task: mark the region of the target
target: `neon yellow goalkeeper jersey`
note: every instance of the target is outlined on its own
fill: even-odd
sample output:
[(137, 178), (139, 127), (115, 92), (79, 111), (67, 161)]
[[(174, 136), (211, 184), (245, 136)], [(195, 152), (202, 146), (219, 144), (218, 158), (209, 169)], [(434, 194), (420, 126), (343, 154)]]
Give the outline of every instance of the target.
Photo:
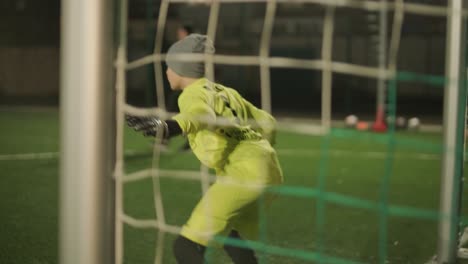
[(267, 182), (278, 182), (282, 177), (275, 151), (271, 146), (275, 137), (275, 120), (269, 113), (257, 108), (245, 99), (235, 90), (216, 83), (211, 82), (204, 77), (185, 87), (178, 100), (180, 113), (174, 117), (187, 137), (194, 153), (205, 166), (215, 169), (218, 173), (225, 171), (225, 167), (231, 163), (248, 162), (251, 173), (260, 172)]

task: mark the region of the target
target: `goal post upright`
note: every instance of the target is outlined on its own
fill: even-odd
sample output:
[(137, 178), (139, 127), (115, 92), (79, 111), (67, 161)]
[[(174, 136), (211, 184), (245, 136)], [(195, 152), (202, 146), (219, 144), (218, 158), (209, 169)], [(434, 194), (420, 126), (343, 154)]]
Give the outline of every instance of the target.
[(438, 263), (454, 263), (456, 259), (456, 254), (460, 217), (459, 215), (462, 173), (463, 155), (463, 144), (464, 122), (461, 122), (460, 115), (464, 116), (465, 112), (466, 102), (460, 98), (464, 93), (463, 91), (464, 87), (463, 82), (465, 71), (464, 66), (465, 42), (466, 30), (462, 12), (463, 8), (463, 0), (448, 0), (448, 7), (446, 49), (446, 81), (444, 99), (444, 109), (443, 118), (444, 122), (443, 149), (441, 179), (440, 202), (441, 218), (439, 222), (438, 257)]
[(114, 185), (112, 177), (115, 158), (115, 94), (113, 85), (114, 9), (113, 0), (61, 0), (61, 57), (60, 80), (60, 121), (61, 137), (60, 144), (59, 227), (59, 263), (76, 264), (104, 264), (113, 263), (114, 209)]

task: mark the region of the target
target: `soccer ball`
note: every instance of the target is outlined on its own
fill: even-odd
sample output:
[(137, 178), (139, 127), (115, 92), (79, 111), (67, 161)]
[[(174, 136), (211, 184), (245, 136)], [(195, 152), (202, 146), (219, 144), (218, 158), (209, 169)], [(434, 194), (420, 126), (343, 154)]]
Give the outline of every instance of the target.
[(402, 129), (406, 128), (407, 123), (406, 118), (402, 117), (404, 116), (399, 116), (395, 118), (394, 118), (391, 116), (387, 116), (386, 121), (389, 126), (394, 125), (396, 129)]
[(420, 122), (419, 118), (415, 117), (413, 117), (408, 120), (408, 129), (411, 130), (418, 130), (420, 126)]
[(346, 127), (350, 128), (354, 128), (358, 122), (359, 120), (357, 116), (353, 115), (348, 115), (345, 119), (345, 123)]
[(402, 129), (406, 128), (406, 118), (405, 118), (401, 116), (400, 116), (396, 118), (395, 127), (398, 129)]
[(394, 124), (394, 120), (393, 116), (388, 116), (387, 115), (386, 120), (387, 125), (393, 125)]

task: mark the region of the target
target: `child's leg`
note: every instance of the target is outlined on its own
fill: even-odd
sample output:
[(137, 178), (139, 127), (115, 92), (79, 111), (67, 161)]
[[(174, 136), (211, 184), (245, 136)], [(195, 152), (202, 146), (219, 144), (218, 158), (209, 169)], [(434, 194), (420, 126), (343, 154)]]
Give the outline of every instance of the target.
[[(188, 239), (201, 245), (207, 246), (211, 243), (214, 247), (217, 243), (221, 247), (220, 241), (213, 241), (213, 237), (217, 235), (226, 236), (232, 227), (232, 221), (238, 217), (245, 210), (253, 205), (261, 194), (263, 190), (259, 188), (248, 188), (242, 185), (235, 185), (216, 182), (210, 187), (193, 211), (188, 221), (183, 227), (181, 231), (181, 235)], [(247, 239), (252, 239), (249, 233), (245, 233), (243, 229), (238, 231)], [(245, 216), (242, 220), (248, 220)]]
[(173, 245), (173, 252), (178, 264), (204, 264), (204, 255), (206, 248), (205, 246), (201, 245), (190, 240), (184, 237), (179, 235), (175, 241)]
[[(242, 222), (240, 233), (247, 239), (255, 239), (256, 230), (247, 230), (244, 226), (254, 227), (258, 226), (258, 218), (251, 219), (252, 213), (244, 213), (244, 211), (250, 212), (257, 208), (256, 202), (263, 192), (263, 188), (257, 187), (247, 187), (241, 184), (221, 183), (216, 181), (208, 190), (195, 208), (186, 224), (183, 227), (181, 231), (181, 241), (176, 241), (174, 248), (174, 252), (178, 260), (179, 264), (185, 264), (184, 260), (188, 259), (197, 264), (203, 262), (194, 262), (203, 260), (203, 254), (195, 250), (197, 245), (206, 247), (210, 245), (215, 247), (222, 246), (222, 241), (213, 239), (217, 235), (222, 236), (226, 236), (232, 227), (236, 219), (241, 218)], [(233, 256), (242, 260), (244, 256), (249, 255), (256, 262), (236, 261), (235, 263), (249, 264), (257, 263), (255, 259), (252, 251), (232, 248), (231, 252), (235, 252)]]
[[(224, 245), (224, 248), (227, 253), (235, 264), (257, 264), (258, 262), (255, 256), (255, 254), (253, 250), (249, 248), (244, 248), (227, 245)], [(232, 230), (228, 237), (242, 240), (237, 231), (233, 230)]]

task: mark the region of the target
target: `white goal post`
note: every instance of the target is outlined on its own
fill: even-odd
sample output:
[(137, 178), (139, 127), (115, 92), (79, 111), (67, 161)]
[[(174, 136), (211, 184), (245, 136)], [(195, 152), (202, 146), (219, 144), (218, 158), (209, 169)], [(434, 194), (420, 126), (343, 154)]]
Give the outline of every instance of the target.
[(464, 0), (448, 0), (448, 7), (447, 29), (446, 46), (446, 81), (444, 97), (444, 111), (443, 115), (444, 125), (444, 150), (442, 160), (440, 207), (442, 218), (439, 222), (438, 263), (443, 264), (456, 262), (458, 238), (460, 216), (459, 211), (461, 200), (462, 171), (463, 157), (459, 152), (463, 147), (463, 142), (465, 122), (460, 122), (460, 116), (465, 116), (466, 98), (460, 99), (460, 96), (465, 93), (461, 89), (465, 89), (463, 82), (465, 72), (466, 20), (463, 16)]
[(60, 103), (60, 128), (61, 132), (60, 149), (59, 222), (59, 263), (74, 264), (106, 264), (114, 262), (113, 236), (114, 224), (114, 182), (112, 178), (115, 152), (115, 94), (113, 85), (114, 73), (113, 60), (115, 56), (113, 50), (114, 20), (113, 0), (61, 0), (61, 32)]

